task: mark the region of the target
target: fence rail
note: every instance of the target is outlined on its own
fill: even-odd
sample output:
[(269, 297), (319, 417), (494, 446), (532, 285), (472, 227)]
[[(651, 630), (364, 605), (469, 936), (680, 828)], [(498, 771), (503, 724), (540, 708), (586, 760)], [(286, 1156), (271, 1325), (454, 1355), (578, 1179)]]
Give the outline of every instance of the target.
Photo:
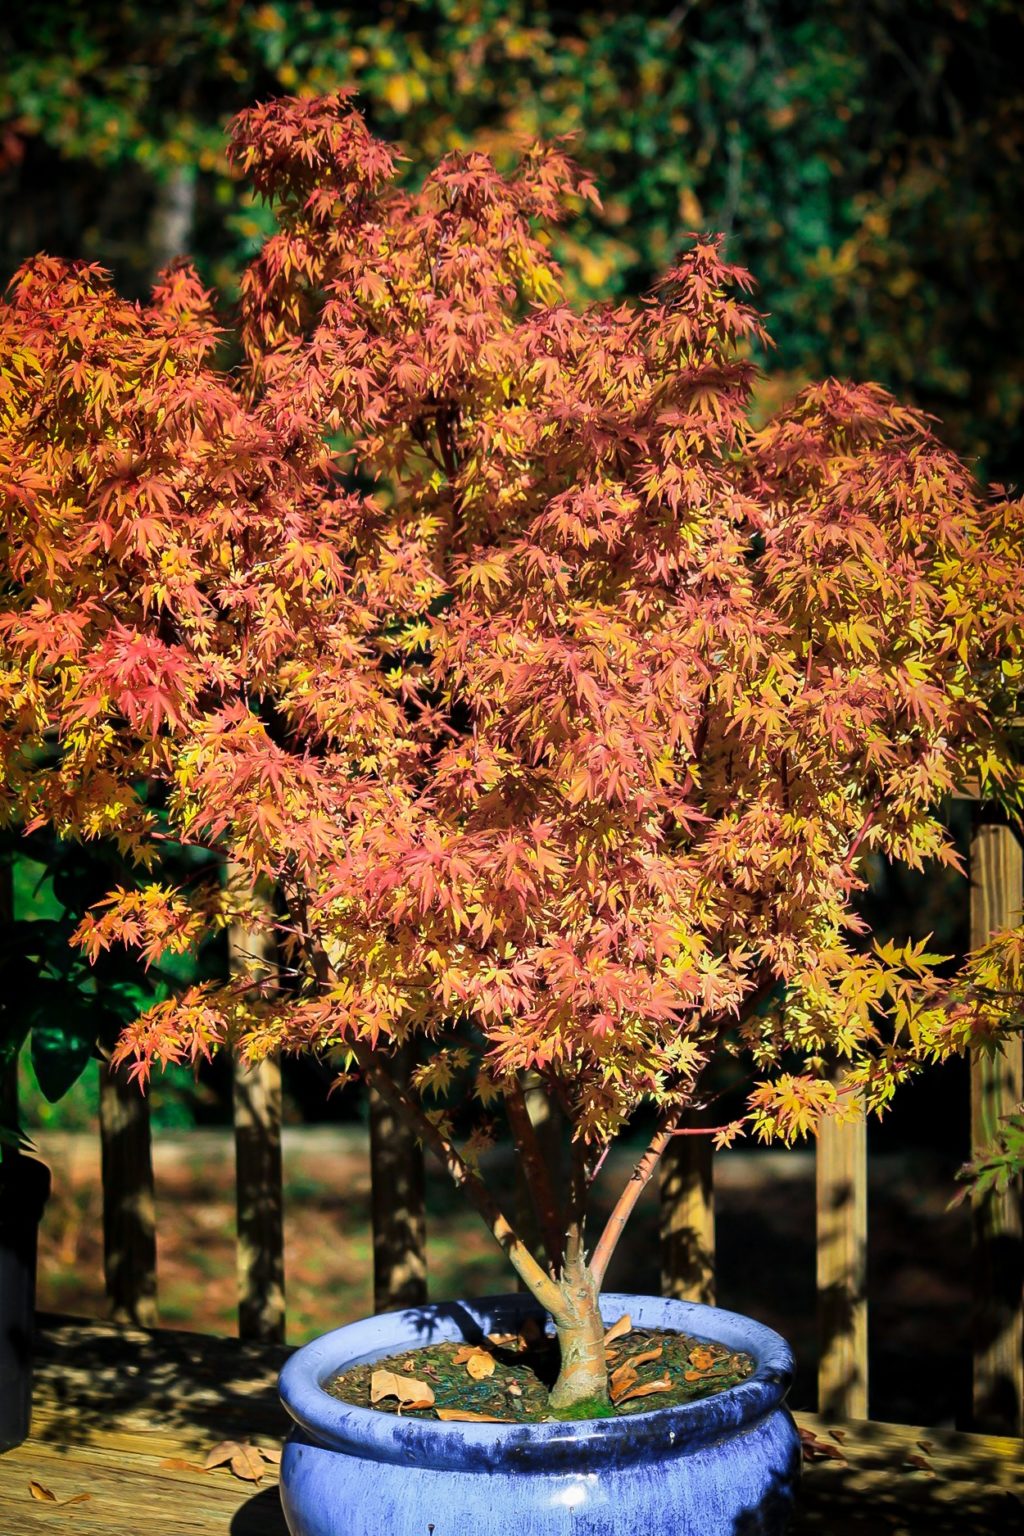
[[(825, 1126), (817, 1146), (816, 1171), (819, 1411), (847, 1418), (869, 1417), (867, 1255), (868, 1223), (866, 1130), (863, 1124)], [(284, 1337), (284, 1278), (280, 1135), (280, 1080), (278, 1064), (268, 1061), (256, 1074), (236, 1074), (234, 1099), (237, 1159), (239, 1335), (265, 1342)], [(989, 1433), (1024, 1435), (1024, 1250), (1021, 1194), (1009, 1191), (976, 1204), (973, 1219), (973, 1427)], [(147, 1103), (116, 1078), (104, 1083), (102, 1106), (104, 1225), (107, 1290), (113, 1317), (151, 1323), (156, 1305), (155, 1232), (151, 1150)], [(371, 1106), (375, 1297), (378, 1309), (418, 1302), (425, 1296), (422, 1153), (409, 1133), (392, 1122), (384, 1105)], [(714, 1158), (708, 1137), (676, 1137), (660, 1176), (662, 1279), (665, 1294), (704, 1301), (715, 1298)], [(1020, 920), (1024, 874), (1021, 845), (1011, 828), (978, 817), (971, 842), (971, 942)], [(971, 1062), (972, 1141), (984, 1142), (998, 1119), (1024, 1097), (1024, 1042), (1015, 1038), (996, 1059), (980, 1058)]]

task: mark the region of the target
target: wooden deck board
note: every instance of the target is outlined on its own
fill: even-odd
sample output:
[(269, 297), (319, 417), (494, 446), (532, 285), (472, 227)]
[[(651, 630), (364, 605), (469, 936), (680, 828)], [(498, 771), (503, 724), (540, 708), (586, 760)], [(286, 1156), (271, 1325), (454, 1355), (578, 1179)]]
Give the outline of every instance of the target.
[[(239, 1482), (226, 1468), (207, 1473), (164, 1462), (198, 1462), (218, 1439), (237, 1438), (268, 1446), (278, 1443), (287, 1427), (273, 1384), (287, 1350), (168, 1331), (149, 1331), (67, 1319), (45, 1319), (40, 1332), (33, 1436), (21, 1447), (0, 1457), (0, 1531), (3, 1536), (38, 1536), (59, 1531), (91, 1536), (286, 1536), (272, 1470), (258, 1488)], [(860, 1422), (836, 1425), (797, 1413), (801, 1428), (840, 1450), (846, 1460), (814, 1459), (805, 1468), (802, 1506), (791, 1536), (1017, 1536), (1024, 1531), (1024, 1458), (1019, 1440)], [(28, 1489), (33, 1478), (62, 1500), (87, 1492), (90, 1499), (70, 1506), (37, 1502)], [(923, 1456), (926, 1466), (909, 1464), (908, 1456)]]

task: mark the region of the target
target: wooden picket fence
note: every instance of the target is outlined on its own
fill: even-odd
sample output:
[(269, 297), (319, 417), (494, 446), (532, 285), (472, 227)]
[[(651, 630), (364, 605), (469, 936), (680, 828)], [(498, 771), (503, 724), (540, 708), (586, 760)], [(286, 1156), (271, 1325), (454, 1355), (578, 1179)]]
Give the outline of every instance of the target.
[[(849, 1128), (826, 1124), (817, 1144), (816, 1180), (819, 1414), (853, 1419), (869, 1418), (867, 1252), (869, 1238), (866, 1129), (862, 1122)], [(250, 1073), (234, 1069), (239, 1336), (268, 1343), (283, 1340), (285, 1324), (279, 1064), (272, 1059)], [(973, 1212), (973, 1426), (990, 1434), (1024, 1434), (1024, 1233), (1020, 1193), (1012, 1191), (984, 1199)], [(147, 1102), (121, 1078), (106, 1076), (100, 1093), (106, 1287), (113, 1317), (147, 1324), (156, 1319), (156, 1229), (150, 1135)], [(422, 1154), (414, 1139), (381, 1102), (370, 1102), (376, 1307), (411, 1305), (425, 1299)], [(706, 1301), (714, 1300), (714, 1158), (708, 1137), (678, 1137), (665, 1160), (660, 1179), (662, 1278), (664, 1294)], [(1020, 921), (1024, 875), (1020, 841), (1008, 827), (977, 814), (971, 846), (971, 940), (979, 944), (989, 933)], [(1024, 1099), (1024, 1042), (1015, 1038), (997, 1060), (977, 1059), (971, 1063), (971, 1133), (974, 1146), (987, 1142), (1000, 1116)], [(243, 934), (236, 942), (236, 971), (254, 962)]]

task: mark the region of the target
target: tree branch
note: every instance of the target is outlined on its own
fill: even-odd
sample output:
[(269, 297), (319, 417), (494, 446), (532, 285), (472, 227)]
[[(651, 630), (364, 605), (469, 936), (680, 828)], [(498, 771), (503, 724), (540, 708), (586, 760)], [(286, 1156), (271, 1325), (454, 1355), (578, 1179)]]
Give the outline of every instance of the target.
[(433, 1122), (414, 1098), (398, 1085), (381, 1064), (374, 1051), (363, 1042), (355, 1040), (346, 1042), (367, 1078), (385, 1100), (411, 1124), (459, 1189), (463, 1190), (482, 1218), (530, 1292), (557, 1322), (565, 1317), (565, 1300), (559, 1287), (547, 1274), (510, 1224), (481, 1178), (470, 1169), (455, 1147)]
[(657, 1167), (661, 1157), (673, 1134), (682, 1112), (681, 1108), (673, 1108), (663, 1119), (643, 1156), (637, 1164), (609, 1217), (592, 1257), (590, 1266), (598, 1289), (602, 1288), (609, 1263), (628, 1220)]
[[(683, 1105), (667, 1111), (646, 1151), (634, 1169), (629, 1181), (612, 1210), (592, 1257), (591, 1268), (599, 1288), (603, 1285), (607, 1268), (624, 1228), (640, 1197), (654, 1173), (669, 1141), (677, 1134), (688, 1134), (677, 1129), (683, 1110)], [(777, 984), (778, 979), (770, 974), (763, 977), (744, 1001), (735, 1022), (741, 1024)], [(729, 1018), (725, 1015), (717, 1022), (719, 1027)]]

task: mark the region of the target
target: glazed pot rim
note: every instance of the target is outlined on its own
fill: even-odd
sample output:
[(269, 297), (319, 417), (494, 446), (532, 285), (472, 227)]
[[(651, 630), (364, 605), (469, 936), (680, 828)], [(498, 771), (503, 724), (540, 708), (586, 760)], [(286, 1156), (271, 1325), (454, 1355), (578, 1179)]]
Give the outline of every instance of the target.
[(286, 1364), (278, 1381), (282, 1402), (295, 1422), (314, 1442), (367, 1459), (473, 1471), (508, 1467), (541, 1471), (627, 1463), (672, 1450), (684, 1453), (748, 1428), (781, 1406), (793, 1377), (794, 1361), (788, 1345), (775, 1331), (739, 1314), (698, 1303), (606, 1292), (601, 1297), (602, 1317), (610, 1324), (629, 1311), (636, 1326), (674, 1329), (751, 1354), (756, 1364), (752, 1375), (738, 1385), (690, 1403), (650, 1409), (616, 1419), (505, 1424), (417, 1420), (341, 1402), (324, 1390), (326, 1382), (347, 1367), (385, 1357), (416, 1345), (445, 1339), (479, 1341), (487, 1332), (507, 1330), (532, 1315), (547, 1319), (529, 1295), (517, 1294), (422, 1306), (369, 1318), (329, 1332), (299, 1349)]

